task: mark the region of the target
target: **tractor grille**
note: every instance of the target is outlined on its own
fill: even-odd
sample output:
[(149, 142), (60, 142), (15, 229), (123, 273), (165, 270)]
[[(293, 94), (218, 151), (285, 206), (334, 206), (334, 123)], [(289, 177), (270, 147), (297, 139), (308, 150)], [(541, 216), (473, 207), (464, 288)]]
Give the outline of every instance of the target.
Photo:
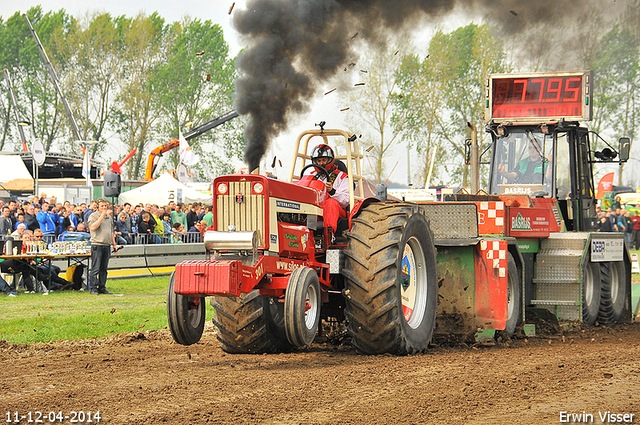
[(234, 225), (237, 231), (258, 231), (260, 246), (264, 246), (265, 214), (265, 199), (264, 195), (252, 195), (251, 186), (252, 182), (229, 182), (229, 195), (218, 195), (216, 205), (217, 231), (228, 231), (230, 225)]

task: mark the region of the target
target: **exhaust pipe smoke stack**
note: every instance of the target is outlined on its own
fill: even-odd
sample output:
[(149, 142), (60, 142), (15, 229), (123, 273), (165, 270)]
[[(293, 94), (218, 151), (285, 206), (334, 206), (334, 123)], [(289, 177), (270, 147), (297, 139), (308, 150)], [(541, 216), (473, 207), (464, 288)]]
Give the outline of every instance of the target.
[(321, 91), (321, 85), (331, 80), (340, 70), (357, 61), (358, 57), (354, 48), (361, 42), (384, 45), (391, 35), (402, 29), (416, 28), (429, 22), (439, 22), (454, 10), (477, 20), (482, 18), (499, 26), (503, 34), (511, 34), (542, 22), (565, 23), (568, 16), (575, 23), (579, 15), (588, 13), (597, 3), (593, 0), (578, 2), (574, 0), (542, 0), (527, 2), (516, 0), (394, 0), (248, 0), (244, 10), (234, 10), (233, 25), (244, 38), (249, 47), (239, 55), (236, 64), (241, 75), (236, 81), (235, 107), (238, 113), (250, 117), (244, 134), (248, 142), (244, 157), (250, 171), (258, 166), (272, 139), (288, 127), (290, 119), (309, 110), (309, 104), (313, 97)]

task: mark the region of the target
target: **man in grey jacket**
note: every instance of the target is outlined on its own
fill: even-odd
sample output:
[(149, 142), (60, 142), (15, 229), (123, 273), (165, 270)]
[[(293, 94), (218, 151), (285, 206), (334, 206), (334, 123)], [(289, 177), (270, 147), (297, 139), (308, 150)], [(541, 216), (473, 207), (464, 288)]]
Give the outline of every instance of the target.
[(102, 199), (98, 201), (98, 210), (90, 215), (87, 222), (91, 236), (91, 259), (90, 282), (90, 293), (95, 295), (104, 294), (113, 294), (107, 290), (106, 285), (108, 266), (111, 253), (111, 247), (117, 248), (113, 226), (112, 212), (110, 211), (108, 201)]

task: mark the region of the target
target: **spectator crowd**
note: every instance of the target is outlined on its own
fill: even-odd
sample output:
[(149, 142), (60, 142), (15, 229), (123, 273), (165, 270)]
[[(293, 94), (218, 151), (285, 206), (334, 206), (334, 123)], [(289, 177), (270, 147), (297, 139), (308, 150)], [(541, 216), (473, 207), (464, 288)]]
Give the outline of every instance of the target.
[[(174, 243), (201, 243), (204, 232), (211, 227), (213, 219), (212, 206), (195, 203), (189, 204), (170, 202), (164, 206), (149, 203), (133, 205), (129, 203), (113, 206), (114, 228), (116, 235), (116, 241), (119, 245)], [(88, 206), (84, 202), (76, 206), (68, 201), (56, 203), (55, 198), (49, 199), (44, 192), (40, 197), (35, 197), (31, 200), (21, 204), (13, 200), (6, 203), (0, 199), (0, 234), (3, 238), (9, 235), (16, 239), (22, 239), (24, 234), (33, 236), (35, 230), (40, 229), (44, 236), (43, 240), (49, 243), (58, 240), (63, 240), (71, 234), (88, 234), (89, 230), (86, 226), (89, 216), (97, 210), (97, 202), (92, 200)]]
[[(113, 205), (114, 231), (117, 245), (139, 244), (194, 243), (201, 242), (205, 231), (211, 228), (213, 219), (212, 206), (198, 203), (187, 204), (171, 202), (163, 207), (153, 204)], [(23, 241), (22, 250), (24, 254), (28, 241), (50, 243), (60, 240), (87, 240), (91, 237), (88, 225), (89, 217), (98, 210), (98, 201), (76, 205), (69, 202), (57, 203), (44, 194), (21, 204), (14, 200), (6, 202), (0, 199), (0, 240), (10, 239)], [(49, 290), (77, 289), (72, 282), (59, 277), (60, 269), (55, 266), (50, 267), (38, 266), (39, 273), (35, 276), (33, 269), (16, 260), (0, 260), (0, 272), (7, 274), (21, 274), (23, 284), (27, 292), (33, 292), (39, 281)], [(17, 290), (17, 285), (9, 286), (4, 279), (0, 276), (0, 291), (14, 296)]]
[(636, 209), (634, 213), (621, 207), (618, 199), (613, 204), (604, 211), (598, 206), (596, 209), (598, 219), (597, 232), (617, 232), (624, 233), (625, 240), (629, 249), (640, 249), (640, 205), (636, 205)]

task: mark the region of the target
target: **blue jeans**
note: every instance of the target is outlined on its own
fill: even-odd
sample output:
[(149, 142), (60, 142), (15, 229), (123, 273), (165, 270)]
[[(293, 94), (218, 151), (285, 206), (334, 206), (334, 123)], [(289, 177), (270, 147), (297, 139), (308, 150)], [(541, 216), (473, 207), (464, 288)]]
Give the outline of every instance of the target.
[(106, 285), (108, 265), (111, 253), (111, 245), (101, 245), (91, 244), (91, 259), (90, 282), (89, 290), (98, 290), (98, 291), (106, 289)]

